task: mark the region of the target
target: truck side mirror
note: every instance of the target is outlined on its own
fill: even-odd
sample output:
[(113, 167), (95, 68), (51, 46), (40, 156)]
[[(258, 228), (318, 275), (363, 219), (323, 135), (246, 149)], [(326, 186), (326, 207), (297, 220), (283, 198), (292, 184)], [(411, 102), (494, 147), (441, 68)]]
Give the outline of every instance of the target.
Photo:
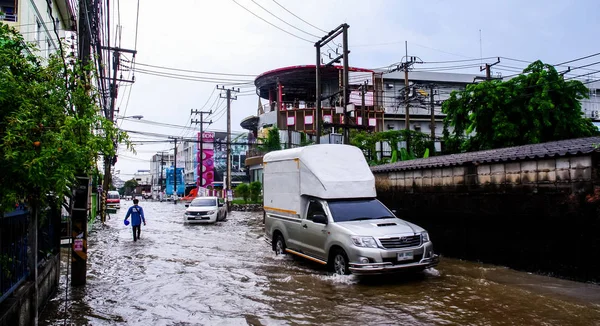
[(312, 219), (314, 223), (324, 224), (326, 225), (328, 224), (328, 220), (326, 216), (323, 214), (315, 214)]
[(224, 205), (224, 203), (223, 202), (219, 202), (218, 205), (218, 207), (223, 207)]
[(398, 211), (395, 209), (391, 210), (391, 212), (395, 215), (397, 215)]
[(186, 209), (188, 206), (189, 208), (189, 204), (185, 204)]

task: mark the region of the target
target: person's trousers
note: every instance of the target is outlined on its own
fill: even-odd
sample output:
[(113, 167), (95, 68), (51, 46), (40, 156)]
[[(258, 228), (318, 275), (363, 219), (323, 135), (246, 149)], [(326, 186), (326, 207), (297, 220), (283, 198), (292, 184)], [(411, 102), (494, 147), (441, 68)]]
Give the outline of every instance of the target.
[(140, 238), (141, 229), (141, 225), (136, 225), (138, 226), (132, 226), (133, 236), (133, 240), (136, 241)]

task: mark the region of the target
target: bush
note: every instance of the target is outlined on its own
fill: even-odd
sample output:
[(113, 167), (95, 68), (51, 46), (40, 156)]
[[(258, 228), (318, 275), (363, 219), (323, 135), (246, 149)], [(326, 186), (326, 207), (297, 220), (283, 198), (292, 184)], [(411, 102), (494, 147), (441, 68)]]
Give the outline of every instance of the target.
[(258, 202), (261, 195), (262, 190), (262, 186), (261, 182), (257, 181), (250, 183), (249, 187), (251, 200), (254, 202)]
[(249, 196), (250, 198), (250, 188), (248, 184), (243, 183), (243, 184), (238, 185), (235, 189), (236, 195), (242, 197), (247, 204), (248, 201)]

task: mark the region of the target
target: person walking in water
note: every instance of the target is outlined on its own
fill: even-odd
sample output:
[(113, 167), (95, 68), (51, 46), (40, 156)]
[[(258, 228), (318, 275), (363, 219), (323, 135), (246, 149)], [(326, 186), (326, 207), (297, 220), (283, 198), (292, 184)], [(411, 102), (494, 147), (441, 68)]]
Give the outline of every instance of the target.
[(133, 234), (133, 238), (134, 242), (140, 238), (141, 228), (142, 221), (145, 226), (146, 224), (144, 214), (142, 207), (138, 206), (139, 200), (134, 198), (133, 203), (134, 205), (129, 208), (125, 218), (126, 222), (131, 215), (131, 222)]

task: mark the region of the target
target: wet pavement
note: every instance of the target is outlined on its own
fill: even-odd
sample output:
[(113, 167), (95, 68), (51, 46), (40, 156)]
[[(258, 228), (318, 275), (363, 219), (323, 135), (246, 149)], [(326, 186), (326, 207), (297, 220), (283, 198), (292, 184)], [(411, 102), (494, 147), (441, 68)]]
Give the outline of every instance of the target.
[(123, 226), (123, 218), (131, 202), (124, 202), (121, 209), (103, 227), (98, 224), (89, 238), (88, 280), (86, 287), (65, 289), (66, 268), (62, 270), (61, 284), (58, 294), (47, 306), (40, 319), (42, 325), (348, 325), (600, 325), (600, 286), (567, 281), (493, 266), (444, 258), (437, 268), (417, 274), (370, 278), (331, 275), (321, 266), (287, 256), (275, 256), (264, 240), (262, 226), (262, 213), (231, 212), (227, 221), (211, 225), (183, 225), (184, 204), (141, 202), (149, 224), (142, 228), (141, 241), (132, 242), (131, 228)]

